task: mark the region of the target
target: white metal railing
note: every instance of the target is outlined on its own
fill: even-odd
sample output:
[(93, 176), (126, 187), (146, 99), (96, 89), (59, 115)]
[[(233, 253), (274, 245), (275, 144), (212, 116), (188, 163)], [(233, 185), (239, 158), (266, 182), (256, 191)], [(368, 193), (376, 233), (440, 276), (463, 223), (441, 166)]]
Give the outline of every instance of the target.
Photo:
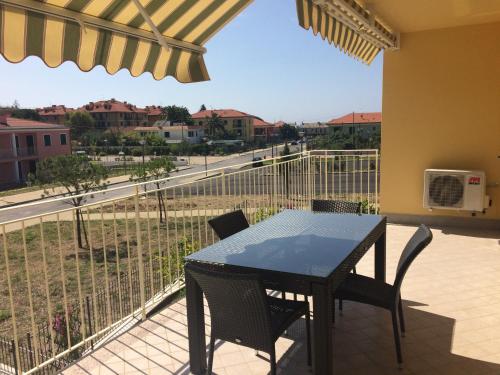
[[(145, 183), (113, 188), (86, 195), (82, 207), (67, 206), (68, 197), (53, 198), (48, 202), (31, 203), (0, 210), (0, 215), (22, 209), (36, 213), (22, 219), (0, 221), (0, 291), (0, 327), (0, 365), (30, 374), (36, 371), (52, 373), (94, 347), (97, 341), (134, 317), (144, 319), (148, 310), (183, 287), (183, 261), (185, 256), (214, 242), (216, 237), (207, 222), (211, 218), (241, 207), (251, 225), (285, 208), (308, 209), (313, 198), (361, 201), (366, 212), (378, 211), (379, 157), (377, 150), (329, 151), (305, 152), (283, 157), (264, 160), (263, 164), (247, 163)], [(83, 244), (78, 245), (79, 231)]]

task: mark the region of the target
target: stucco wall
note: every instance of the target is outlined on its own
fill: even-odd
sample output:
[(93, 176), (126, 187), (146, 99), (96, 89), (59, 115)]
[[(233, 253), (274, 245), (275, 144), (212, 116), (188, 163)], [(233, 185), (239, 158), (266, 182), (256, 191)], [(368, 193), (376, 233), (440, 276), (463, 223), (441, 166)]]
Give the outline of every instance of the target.
[[(500, 90), (500, 23), (489, 24), (420, 32), (401, 35), (401, 50), (394, 52), (386, 52), (384, 56), (382, 148), (381, 177), (381, 212), (388, 213), (451, 216), (470, 216), (470, 214), (439, 210), (430, 212), (422, 207), (423, 184), (423, 172), (425, 168), (476, 169), (485, 170), (489, 185), (499, 184), (500, 179)], [(493, 204), (482, 217), (500, 219), (500, 187), (489, 186), (487, 192), (493, 200)]]

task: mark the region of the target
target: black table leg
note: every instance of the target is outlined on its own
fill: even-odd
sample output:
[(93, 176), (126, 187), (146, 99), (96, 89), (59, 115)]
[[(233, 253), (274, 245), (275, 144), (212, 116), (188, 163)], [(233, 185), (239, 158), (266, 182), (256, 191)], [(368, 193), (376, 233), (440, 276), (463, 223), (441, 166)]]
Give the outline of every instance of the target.
[(333, 372), (333, 360), (332, 327), (333, 299), (331, 287), (327, 284), (312, 284), (313, 304), (313, 330), (314, 334), (313, 347), (313, 375), (331, 375)]
[(375, 243), (375, 279), (385, 282), (386, 280), (386, 230)]
[(207, 369), (206, 356), (205, 326), (204, 317), (203, 295), (202, 291), (196, 282), (189, 274), (189, 272), (185, 272), (186, 288), (186, 302), (188, 325), (189, 348), (190, 364), (190, 370), (192, 374), (200, 375), (205, 374)]

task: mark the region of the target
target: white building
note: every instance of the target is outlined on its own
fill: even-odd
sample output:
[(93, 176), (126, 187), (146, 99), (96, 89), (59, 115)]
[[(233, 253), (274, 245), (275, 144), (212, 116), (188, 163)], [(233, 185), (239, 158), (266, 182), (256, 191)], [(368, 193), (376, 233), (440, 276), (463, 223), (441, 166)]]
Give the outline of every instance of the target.
[(176, 123), (172, 124), (168, 121), (157, 121), (154, 126), (142, 127), (136, 127), (135, 130), (137, 132), (142, 136), (153, 133), (155, 133), (159, 136), (165, 139), (166, 143), (180, 143), (184, 141), (193, 144), (201, 143), (204, 136), (204, 131), (202, 127), (198, 126), (191, 126), (183, 124), (178, 124)]

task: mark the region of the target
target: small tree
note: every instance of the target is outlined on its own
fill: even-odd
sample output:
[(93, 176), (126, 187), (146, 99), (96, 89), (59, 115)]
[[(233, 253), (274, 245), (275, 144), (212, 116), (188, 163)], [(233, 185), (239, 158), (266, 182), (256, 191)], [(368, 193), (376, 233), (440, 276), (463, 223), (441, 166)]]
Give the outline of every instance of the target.
[(182, 106), (170, 105), (172, 106), (167, 106), (163, 108), (163, 112), (166, 116), (167, 120), (173, 123), (184, 123), (188, 125), (192, 125), (193, 121), (188, 109), (186, 107)]
[(206, 110), (206, 106), (203, 104), (202, 104), (199, 110), (200, 111), (205, 111)]
[(14, 107), (10, 115), (11, 117), (23, 119), (28, 119), (37, 121), (41, 121), (42, 120), (39, 114), (36, 110), (32, 109)]
[(279, 130), (281, 136), (285, 141), (297, 139), (299, 136), (297, 127), (288, 124), (284, 124)]
[(91, 132), (95, 130), (95, 121), (89, 113), (80, 111), (75, 111), (67, 114), (66, 124), (71, 128), (71, 134), (74, 139), (79, 139), (84, 133)]
[[(86, 196), (80, 196), (80, 195), (99, 190), (104, 190), (107, 186), (105, 181), (108, 175), (107, 170), (101, 165), (91, 163), (85, 156), (71, 155), (61, 155), (42, 160), (37, 164), (36, 175), (30, 175), (31, 182), (44, 188), (47, 195), (50, 188), (53, 192), (56, 187), (62, 186), (68, 194), (72, 204), (76, 209), (77, 238), (79, 247), (83, 249), (82, 232), (82, 227), (83, 215), (79, 207), (86, 202)], [(85, 232), (85, 242), (88, 247), (88, 240)]]
[(162, 181), (160, 180), (168, 177), (170, 172), (174, 169), (174, 166), (170, 159), (166, 157), (153, 159), (144, 164), (138, 165), (132, 173), (131, 175), (131, 179), (142, 182), (153, 181), (153, 182), (157, 189), (158, 206), (160, 218), (160, 222), (163, 222), (163, 214), (167, 215), (166, 207), (163, 201), (163, 194), (161, 190)]

